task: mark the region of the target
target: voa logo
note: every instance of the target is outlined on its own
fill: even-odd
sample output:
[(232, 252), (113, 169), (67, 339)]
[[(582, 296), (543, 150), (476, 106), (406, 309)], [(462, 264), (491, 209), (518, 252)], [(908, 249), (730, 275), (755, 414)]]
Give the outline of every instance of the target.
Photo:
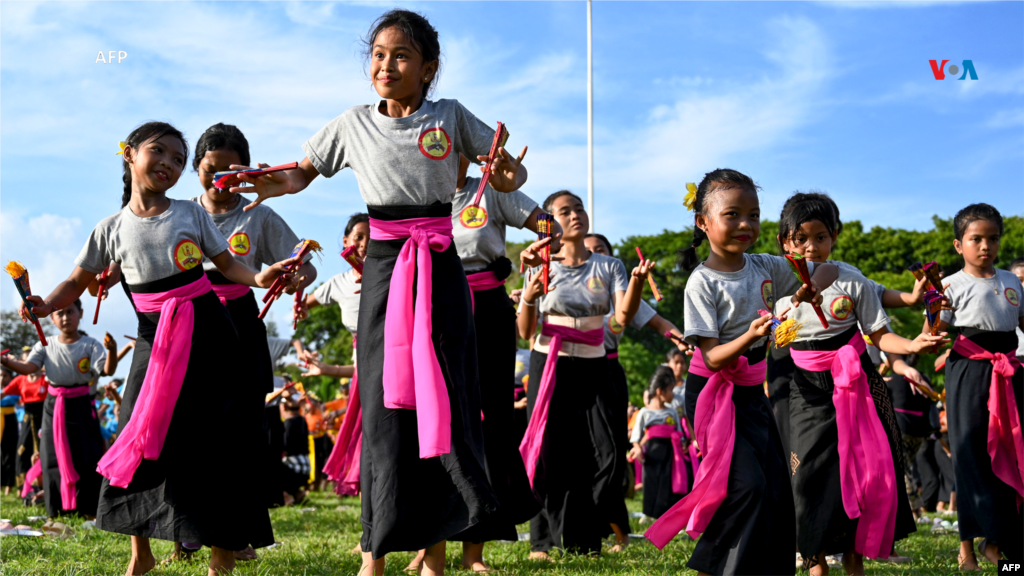
[(964, 80), (969, 77), (972, 80), (979, 80), (972, 60), (962, 60), (962, 66), (953, 64), (946, 66), (949, 60), (941, 60), (941, 64), (936, 60), (929, 60), (932, 72), (936, 80), (943, 80), (947, 78), (946, 73), (948, 71), (950, 79), (955, 78), (963, 71), (957, 80)]

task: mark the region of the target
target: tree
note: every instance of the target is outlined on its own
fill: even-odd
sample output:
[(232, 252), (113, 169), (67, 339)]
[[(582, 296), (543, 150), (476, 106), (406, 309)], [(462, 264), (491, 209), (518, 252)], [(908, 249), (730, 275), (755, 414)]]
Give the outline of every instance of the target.
[[(17, 356), (24, 346), (33, 346), (39, 339), (34, 326), (30, 323), (22, 321), (17, 310), (0, 311), (0, 349), (9, 349)], [(48, 337), (56, 335), (56, 330), (48, 316), (39, 320), (44, 334)]]
[[(322, 361), (329, 364), (344, 365), (352, 365), (352, 337), (341, 321), (340, 309), (335, 305), (312, 307), (309, 317), (299, 323), (292, 338), (300, 340), (304, 347), (316, 350), (320, 353)], [(333, 399), (340, 388), (341, 383), (338, 378), (324, 376), (304, 377), (297, 369), (288, 367), (285, 371), (295, 379), (302, 381), (305, 389), (312, 391), (323, 400)]]

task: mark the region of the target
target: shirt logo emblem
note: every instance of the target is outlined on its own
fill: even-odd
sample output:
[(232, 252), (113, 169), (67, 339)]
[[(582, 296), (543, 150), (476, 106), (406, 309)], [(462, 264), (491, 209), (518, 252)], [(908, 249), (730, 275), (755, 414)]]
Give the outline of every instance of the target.
[(418, 142), (420, 151), (427, 157), (433, 160), (443, 160), (449, 156), (451, 149), (451, 142), (449, 137), (445, 130), (441, 128), (434, 128), (424, 131), (420, 136)]
[(615, 334), (620, 334), (624, 331), (624, 327), (616, 320), (614, 312), (613, 314), (609, 315), (608, 325), (611, 332)]
[(773, 311), (774, 307), (773, 285), (772, 280), (768, 279), (763, 281), (761, 287), (761, 293), (762, 299), (768, 311)]
[(91, 362), (88, 357), (84, 357), (79, 360), (77, 364), (78, 370), (82, 373), (88, 373), (91, 367)]
[(461, 212), (459, 218), (460, 222), (464, 228), (471, 229), (475, 229), (483, 227), (488, 222), (488, 213), (483, 207), (470, 205)]
[(1011, 288), (1007, 288), (1004, 293), (1007, 300), (1010, 303), (1015, 307), (1019, 305), (1019, 298), (1017, 293), (1015, 289)]
[(594, 294), (600, 294), (605, 292), (605, 287), (604, 283), (601, 278), (594, 276), (596, 277), (592, 277), (587, 281), (586, 286), (589, 291)]
[(667, 416), (669, 417), (666, 417), (666, 424), (670, 426), (674, 426), (675, 425), (675, 421), (671, 416)]
[(834, 299), (830, 305), (830, 312), (833, 317), (838, 320), (843, 320), (847, 319), (852, 311), (853, 305), (853, 300), (848, 296), (844, 295)]
[(250, 252), (251, 245), (247, 233), (241, 232), (237, 232), (231, 236), (228, 242), (229, 248), (234, 255), (245, 256)]
[(174, 261), (179, 270), (184, 271), (190, 270), (201, 263), (203, 255), (197, 244), (191, 240), (186, 239), (179, 242), (174, 249)]

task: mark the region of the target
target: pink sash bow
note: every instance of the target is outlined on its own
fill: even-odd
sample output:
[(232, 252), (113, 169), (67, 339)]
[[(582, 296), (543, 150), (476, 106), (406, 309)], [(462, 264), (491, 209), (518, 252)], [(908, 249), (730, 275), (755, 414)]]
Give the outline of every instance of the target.
[(475, 314), (475, 297), (474, 292), (493, 289), (504, 285), (505, 281), (498, 278), (494, 271), (484, 271), (471, 274), (467, 274), (467, 280), (469, 284), (472, 305)]
[(227, 301), (240, 298), (248, 294), (252, 289), (248, 286), (240, 284), (211, 284), (212, 288), (218, 297), (222, 304), (226, 306)]
[(986, 360), (991, 362), (993, 367), (987, 405), (989, 412), (989, 423), (987, 441), (987, 451), (991, 459), (994, 475), (1015, 490), (1018, 507), (1024, 500), (1024, 443), (1020, 419), (1016, 409), (1016, 399), (1012, 384), (1012, 379), (1016, 371), (1021, 365), (1017, 358), (999, 352), (991, 353), (961, 334), (954, 343), (953, 350), (968, 359), (980, 361)]
[(542, 335), (550, 337), (548, 354), (539, 386), (533, 411), (519, 449), (524, 462), (531, 487), (533, 487), (537, 464), (544, 444), (544, 437), (551, 398), (554, 390), (558, 357), (563, 341), (594, 346), (603, 345), (604, 331), (602, 327), (587, 332), (564, 326), (545, 323), (542, 326)]
[(733, 386), (758, 386), (763, 384), (766, 373), (766, 362), (760, 362), (752, 367), (743, 355), (729, 366), (715, 373), (705, 366), (700, 348), (694, 350), (689, 372), (709, 379), (699, 394), (695, 412), (694, 431), (704, 457), (698, 470), (692, 490), (651, 526), (644, 535), (660, 550), (683, 529), (694, 539), (704, 532), (712, 517), (726, 497), (729, 473), (736, 435), (735, 408), (732, 398)]
[(845, 512), (852, 519), (859, 518), (854, 545), (857, 552), (869, 558), (887, 558), (892, 550), (896, 513), (898, 505), (895, 474), (889, 442), (876, 410), (866, 375), (861, 367), (860, 356), (866, 349), (863, 337), (858, 330), (848, 344), (835, 351), (808, 351), (792, 349), (791, 355), (796, 366), (807, 371), (831, 371), (834, 380), (833, 401), (836, 412), (841, 490)]
[[(451, 217), (424, 217), (394, 221), (388, 221), (370, 218), (371, 239), (380, 241), (407, 239), (397, 258), (391, 280), (386, 312), (383, 375), (384, 406), (391, 409), (412, 409), (418, 411), (419, 457), (429, 458), (449, 453), (451, 444), (451, 411), (447, 388), (432, 342), (432, 263), (430, 251), (444, 252), (453, 242)], [(414, 281), (417, 297), (414, 303), (413, 288)]]
[(678, 494), (686, 494), (687, 488), (686, 455), (688, 456), (683, 445), (683, 434), (675, 426), (666, 424), (653, 425), (649, 427), (646, 432), (649, 438), (664, 438), (670, 440), (673, 448), (673, 459), (671, 471), (672, 485), (672, 492)]
[(63, 510), (72, 510), (77, 508), (76, 487), (79, 476), (75, 470), (71, 453), (66, 425), (65, 398), (75, 398), (88, 395), (90, 390), (88, 385), (72, 387), (60, 387), (51, 385), (48, 392), (55, 397), (54, 413), (52, 418), (54, 444), (61, 480), (60, 489)]
[(204, 275), (192, 283), (161, 293), (133, 293), (132, 298), (138, 311), (145, 313), (160, 312), (159, 318), (149, 363), (132, 415), (115, 442), (99, 461), (97, 471), (109, 480), (111, 485), (124, 488), (129, 485), (142, 459), (155, 460), (159, 458), (188, 366), (195, 318), (192, 300), (211, 291), (211, 283)]
[(354, 496), (359, 494), (359, 481), (360, 455), (362, 436), (362, 418), (358, 384), (358, 372), (352, 377), (349, 393), (349, 400), (338, 435), (330, 456), (326, 462), (323, 469), (329, 480), (336, 482), (336, 494)]

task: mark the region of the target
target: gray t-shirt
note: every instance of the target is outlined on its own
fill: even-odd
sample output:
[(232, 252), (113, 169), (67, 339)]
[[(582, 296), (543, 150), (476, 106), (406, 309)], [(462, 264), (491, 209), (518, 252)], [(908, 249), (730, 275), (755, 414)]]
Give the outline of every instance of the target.
[(645, 407), (640, 409), (634, 424), (629, 442), (638, 443), (642, 440), (645, 431), (650, 427), (655, 425), (666, 424), (675, 427), (677, 430), (682, 431), (676, 410), (670, 407), (654, 410)]
[[(605, 315), (605, 326), (604, 345), (606, 349), (617, 349), (621, 340), (625, 328), (615, 320), (614, 303), (611, 311)], [(630, 323), (630, 326), (638, 330), (642, 328), (656, 315), (656, 311), (646, 302), (641, 299), (640, 306), (637, 312)]]
[[(262, 265), (270, 265), (288, 258), (299, 239), (283, 219), (266, 204), (261, 204), (247, 212), (242, 209), (252, 202), (248, 199), (239, 195), (240, 200), (236, 207), (225, 213), (219, 214), (210, 214), (216, 226), (228, 242), (228, 248), (235, 259), (257, 271), (261, 270)], [(205, 271), (214, 271), (218, 269), (207, 257), (203, 264)], [(190, 199), (202, 207), (201, 196)]]
[(884, 302), (884, 292), (886, 291), (887, 287), (871, 279), (866, 277), (860, 269), (846, 262), (829, 260), (828, 263), (835, 265), (841, 269), (845, 268), (854, 271), (859, 274), (861, 274), (875, 292), (880, 302)]
[(442, 100), (435, 101), (425, 100), (417, 112), (405, 118), (392, 118), (379, 112), (377, 103), (352, 107), (331, 121), (302, 146), (307, 157), (320, 174), (328, 178), (347, 167), (353, 168), (363, 201), (369, 206), (426, 205), (451, 202), (456, 192), (460, 152), (476, 163), (476, 156), (489, 154), (495, 130), (477, 118), (456, 100)]
[(275, 364), (291, 350), (291, 339), (268, 336), (267, 339), (268, 343), (268, 347), (273, 364)]
[(940, 318), (949, 324), (962, 328), (968, 327), (988, 331), (1011, 331), (1019, 326), (1019, 318), (1024, 315), (1024, 308), (1020, 304), (1022, 285), (1019, 279), (1009, 271), (996, 269), (996, 275), (991, 278), (977, 278), (960, 271), (943, 279), (943, 284), (948, 286), (944, 292), (955, 311), (943, 311)]
[[(744, 254), (744, 266), (739, 272), (723, 272), (712, 270), (702, 263), (693, 271), (686, 284), (684, 304), (684, 339), (697, 346), (697, 337), (718, 338), (721, 345), (730, 342), (743, 335), (753, 321), (759, 317), (758, 310), (772, 311), (775, 305), (775, 293), (794, 294), (801, 285), (785, 258), (768, 254)], [(763, 337), (751, 346), (756, 347), (763, 343)], [(809, 271), (813, 273), (814, 263), (808, 262)]]
[[(830, 287), (822, 291), (823, 302), (821, 307), (829, 324), (829, 328), (825, 330), (812, 305), (805, 303), (788, 311), (787, 316), (796, 320), (801, 326), (798, 332), (799, 339), (808, 341), (828, 339), (843, 332), (859, 323), (864, 334), (871, 334), (887, 326), (888, 320), (884, 313), (875, 285), (852, 267), (840, 266), (838, 277)], [(775, 305), (774, 314), (780, 314), (791, 305), (790, 293), (783, 298), (779, 298)]]
[(48, 341), (49, 345), (44, 347), (41, 342), (36, 342), (26, 360), (31, 363), (45, 368), (47, 381), (54, 387), (73, 387), (87, 384), (101, 374), (105, 363), (107, 352), (100, 342), (88, 336), (81, 336), (78, 341), (71, 344), (63, 344), (55, 337)]
[[(550, 263), (551, 279), (549, 283), (549, 294), (540, 296), (539, 309), (540, 314), (557, 314), (577, 318), (607, 315), (612, 309), (615, 292), (627, 290), (629, 279), (624, 265), (619, 259), (599, 254), (592, 253), (587, 261), (578, 266), (568, 267), (557, 261)], [(531, 275), (540, 273), (540, 267), (531, 269)]]
[(1024, 362), (1024, 333), (1019, 327), (1015, 330), (1018, 338), (1018, 347), (1016, 352), (1016, 356), (1018, 360)]
[(464, 268), (467, 273), (479, 272), (497, 259), (505, 256), (505, 226), (511, 226), (522, 230), (531, 213), (539, 206), (530, 197), (518, 190), (508, 193), (502, 193), (494, 190), (487, 184), (478, 207), (471, 206), (480, 184), (480, 178), (467, 177), (465, 185), (454, 197), (452, 219), (454, 240)]
[(358, 318), (360, 299), (360, 294), (355, 292), (360, 289), (361, 284), (355, 282), (355, 270), (351, 270), (334, 276), (315, 290), (312, 294), (320, 304), (326, 306), (336, 303), (339, 305), (343, 325), (354, 335), (357, 333)]
[(193, 201), (170, 199), (170, 207), (158, 216), (142, 218), (135, 215), (129, 206), (104, 219), (96, 226), (74, 263), (89, 272), (99, 274), (112, 260), (120, 264), (124, 278), (130, 286), (170, 277), (200, 265), (204, 256), (215, 257), (228, 249), (227, 242), (205, 210)]

